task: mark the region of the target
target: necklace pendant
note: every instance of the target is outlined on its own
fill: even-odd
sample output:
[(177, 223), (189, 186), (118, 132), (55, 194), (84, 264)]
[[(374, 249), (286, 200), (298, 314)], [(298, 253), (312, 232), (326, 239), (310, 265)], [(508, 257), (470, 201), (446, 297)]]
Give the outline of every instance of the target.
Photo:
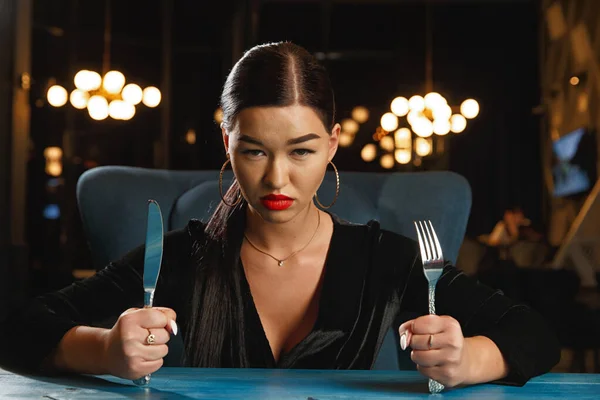
[(280, 267), (283, 266), (284, 261), (283, 260), (279, 260), (278, 262), (278, 266)]

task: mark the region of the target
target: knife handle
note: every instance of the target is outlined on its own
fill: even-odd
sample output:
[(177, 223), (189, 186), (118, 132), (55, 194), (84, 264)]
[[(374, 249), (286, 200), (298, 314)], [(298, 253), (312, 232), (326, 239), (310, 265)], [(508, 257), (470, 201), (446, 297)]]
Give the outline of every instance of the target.
[(153, 303), (154, 295), (154, 290), (145, 290), (144, 293), (144, 308), (148, 308), (152, 307)]
[[(145, 290), (144, 293), (144, 308), (151, 308), (153, 304), (154, 292), (154, 290)], [(146, 386), (150, 383), (151, 375), (152, 374), (149, 374), (145, 376), (132, 381), (134, 382), (133, 383), (138, 386)]]
[(151, 376), (150, 374), (147, 375), (141, 378), (134, 380), (133, 381), (133, 382), (135, 385), (143, 387), (148, 386)]

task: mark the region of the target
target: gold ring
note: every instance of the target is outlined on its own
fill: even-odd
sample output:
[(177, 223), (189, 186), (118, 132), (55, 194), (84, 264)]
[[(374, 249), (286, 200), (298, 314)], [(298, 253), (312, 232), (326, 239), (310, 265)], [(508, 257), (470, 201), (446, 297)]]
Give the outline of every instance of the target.
[(149, 334), (146, 339), (146, 343), (149, 345), (151, 345), (155, 343), (156, 339), (154, 333), (153, 335), (149, 329)]

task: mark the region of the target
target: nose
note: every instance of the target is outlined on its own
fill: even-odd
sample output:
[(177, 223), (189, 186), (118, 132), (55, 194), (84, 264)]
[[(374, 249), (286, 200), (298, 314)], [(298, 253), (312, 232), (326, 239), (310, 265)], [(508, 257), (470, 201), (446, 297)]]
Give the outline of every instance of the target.
[(286, 164), (284, 160), (279, 159), (276, 157), (269, 162), (264, 176), (263, 181), (268, 187), (274, 190), (278, 190), (281, 189), (287, 185), (289, 181), (288, 169)]

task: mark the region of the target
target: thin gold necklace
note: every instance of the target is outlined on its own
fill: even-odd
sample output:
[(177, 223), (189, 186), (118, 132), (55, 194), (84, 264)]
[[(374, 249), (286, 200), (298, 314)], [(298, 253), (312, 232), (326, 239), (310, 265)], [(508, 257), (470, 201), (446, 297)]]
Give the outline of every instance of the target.
[(320, 226), (320, 212), (318, 211), (318, 222), (317, 227), (315, 231), (308, 242), (300, 249), (295, 251), (283, 259), (279, 259), (268, 253), (260, 249), (250, 241), (250, 240), (245, 233), (244, 235), (245, 238), (251, 246), (259, 252), (263, 254), (268, 256), (278, 262), (279, 267), (283, 266), (284, 262), (303, 250), (310, 244), (316, 235)]

